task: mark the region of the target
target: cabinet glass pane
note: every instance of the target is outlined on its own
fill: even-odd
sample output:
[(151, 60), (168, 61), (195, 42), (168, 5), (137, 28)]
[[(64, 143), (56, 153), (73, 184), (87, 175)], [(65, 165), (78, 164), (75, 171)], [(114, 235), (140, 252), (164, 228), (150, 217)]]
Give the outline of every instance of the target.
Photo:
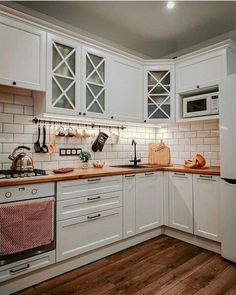
[(166, 119), (170, 118), (171, 111), (170, 106), (171, 108), (170, 93), (171, 90), (170, 85), (170, 71), (150, 71), (147, 73), (148, 77), (148, 90), (147, 88), (148, 93), (147, 102), (148, 118), (151, 119)]
[(76, 72), (75, 74), (76, 68), (76, 52), (75, 48), (70, 47), (66, 45), (55, 42), (53, 42), (52, 63), (53, 68), (52, 69), (52, 102), (54, 107), (69, 109), (75, 109), (75, 92)]
[(87, 52), (86, 57), (86, 108), (88, 112), (98, 113), (101, 114), (105, 112), (105, 59), (102, 57), (91, 54)]

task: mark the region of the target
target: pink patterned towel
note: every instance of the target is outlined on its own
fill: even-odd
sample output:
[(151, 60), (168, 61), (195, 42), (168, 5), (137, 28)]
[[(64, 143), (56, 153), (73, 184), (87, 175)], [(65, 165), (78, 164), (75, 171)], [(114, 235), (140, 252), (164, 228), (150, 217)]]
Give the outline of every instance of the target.
[(6, 255), (20, 252), (26, 250), (49, 244), (52, 240), (53, 228), (53, 199), (41, 199), (39, 200), (34, 200), (10, 203), (4, 204), (0, 204), (0, 255)]

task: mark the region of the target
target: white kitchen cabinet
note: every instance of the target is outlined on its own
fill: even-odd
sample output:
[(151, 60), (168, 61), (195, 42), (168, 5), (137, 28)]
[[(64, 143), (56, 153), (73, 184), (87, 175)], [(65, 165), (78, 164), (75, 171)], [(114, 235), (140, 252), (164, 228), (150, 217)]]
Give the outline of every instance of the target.
[(136, 222), (135, 218), (136, 214), (135, 213), (136, 193), (136, 176), (137, 175), (133, 174), (131, 175), (127, 175), (123, 176), (123, 237), (126, 238), (135, 235), (136, 228), (135, 227)]
[(136, 175), (136, 232), (137, 234), (163, 225), (163, 172), (149, 172)]
[(139, 122), (143, 121), (143, 69), (142, 65), (137, 62), (134, 62), (124, 58), (112, 56), (110, 61), (109, 70), (109, 94), (110, 116), (112, 119), (126, 121), (135, 121)]
[(122, 207), (113, 209), (102, 211), (96, 213), (61, 221), (57, 223), (57, 238), (56, 261), (60, 261), (86, 252), (106, 245), (117, 241), (122, 239)]
[(104, 118), (108, 116), (107, 83), (108, 78), (107, 69), (107, 56), (103, 51), (90, 47), (83, 46), (82, 55), (82, 112), (78, 112), (81, 115), (99, 118)]
[(147, 122), (159, 123), (162, 122), (173, 122), (175, 119), (175, 97), (174, 66), (170, 64), (163, 64), (165, 65), (148, 66), (145, 68), (144, 75), (144, 87), (145, 91), (144, 110), (144, 121)]
[(169, 192), (169, 226), (179, 230), (187, 232), (193, 234), (193, 205), (192, 182), (192, 174), (183, 173), (175, 172), (170, 172), (169, 175), (169, 188), (168, 186)]
[(193, 175), (193, 183), (194, 205), (194, 234), (202, 237), (217, 241), (220, 241), (220, 179), (218, 176), (204, 175)]
[(15, 20), (4, 16), (0, 16), (0, 84), (13, 86), (35, 90), (45, 91), (46, 63), (46, 32), (36, 28), (21, 21)]
[(78, 115), (79, 110), (82, 108), (81, 103), (81, 88), (80, 84), (81, 74), (81, 48), (80, 43), (71, 39), (47, 33), (47, 82), (46, 105), (46, 112), (74, 115)]

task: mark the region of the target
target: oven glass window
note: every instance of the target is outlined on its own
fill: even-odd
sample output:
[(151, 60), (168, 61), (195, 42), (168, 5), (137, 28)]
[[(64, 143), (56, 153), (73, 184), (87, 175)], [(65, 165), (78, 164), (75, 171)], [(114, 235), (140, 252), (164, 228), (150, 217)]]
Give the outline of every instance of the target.
[(207, 109), (207, 99), (199, 99), (201, 100), (196, 100), (187, 102), (187, 112), (189, 113), (202, 111), (206, 111)]

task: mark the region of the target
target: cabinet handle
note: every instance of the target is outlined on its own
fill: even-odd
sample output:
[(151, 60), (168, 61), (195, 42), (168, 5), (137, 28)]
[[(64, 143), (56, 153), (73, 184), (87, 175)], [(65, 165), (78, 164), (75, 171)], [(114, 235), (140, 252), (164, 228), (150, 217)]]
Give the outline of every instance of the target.
[(92, 201), (101, 199), (101, 196), (96, 196), (98, 197), (88, 197), (87, 199), (88, 201)]
[(87, 216), (87, 219), (90, 220), (91, 220), (101, 217), (101, 214), (96, 214), (98, 215), (91, 216)]
[(92, 182), (99, 181), (102, 179), (100, 178), (96, 178), (94, 179), (88, 179), (88, 182)]
[(146, 175), (145, 176), (155, 175), (154, 174), (154, 172), (150, 172), (149, 174), (148, 172), (144, 174)]
[(10, 270), (10, 273), (16, 273), (24, 270), (29, 268), (30, 266), (30, 264), (26, 264), (28, 265), (24, 266), (21, 268), (15, 270), (13, 269)]
[(186, 176), (186, 174), (184, 173), (179, 173), (175, 172), (174, 175), (177, 176)]
[(210, 175), (200, 175), (200, 178), (208, 181), (215, 181), (217, 180), (212, 178), (214, 177)]
[(134, 173), (133, 175), (125, 175), (125, 178), (130, 178), (135, 177)]

